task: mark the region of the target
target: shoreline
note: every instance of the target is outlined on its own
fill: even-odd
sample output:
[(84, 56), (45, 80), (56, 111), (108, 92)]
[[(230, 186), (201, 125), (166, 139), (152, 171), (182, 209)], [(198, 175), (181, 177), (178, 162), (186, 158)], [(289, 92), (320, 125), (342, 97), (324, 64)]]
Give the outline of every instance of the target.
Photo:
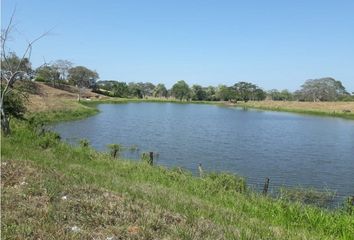
[[(171, 99), (138, 99), (120, 98), (114, 99), (115, 98), (111, 99), (98, 100), (86, 101), (81, 102), (83, 105), (91, 107), (98, 104), (119, 104), (139, 102), (165, 103), (186, 104), (203, 104), (245, 108), (262, 110), (267, 111), (284, 112), (316, 116), (322, 116), (327, 117), (340, 118), (350, 120), (354, 120), (354, 102), (319, 102), (315, 103), (305, 102), (298, 102), (290, 101), (286, 102), (278, 101), (261, 101), (241, 102), (235, 103), (223, 101), (182, 101)], [(335, 107), (339, 104), (345, 104), (350, 105), (350, 110), (345, 108)], [(314, 105), (310, 107), (301, 107), (301, 105)], [(333, 109), (329, 108), (331, 107), (326, 108), (326, 105), (331, 105)], [(295, 107), (291, 105), (299, 105)], [(316, 105), (320, 107), (316, 109)], [(349, 111), (351, 112), (344, 112)]]

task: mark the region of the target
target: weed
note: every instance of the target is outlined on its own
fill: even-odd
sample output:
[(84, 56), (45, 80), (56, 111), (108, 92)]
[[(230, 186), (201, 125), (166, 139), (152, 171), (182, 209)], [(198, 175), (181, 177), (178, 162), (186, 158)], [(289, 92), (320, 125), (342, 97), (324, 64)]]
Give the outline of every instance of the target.
[(119, 157), (120, 153), (122, 150), (123, 149), (121, 145), (119, 144), (109, 144), (108, 147), (110, 149), (110, 153), (111, 157), (115, 158), (118, 157)]
[(88, 148), (90, 144), (89, 140), (87, 139), (80, 139), (79, 144), (82, 148)]

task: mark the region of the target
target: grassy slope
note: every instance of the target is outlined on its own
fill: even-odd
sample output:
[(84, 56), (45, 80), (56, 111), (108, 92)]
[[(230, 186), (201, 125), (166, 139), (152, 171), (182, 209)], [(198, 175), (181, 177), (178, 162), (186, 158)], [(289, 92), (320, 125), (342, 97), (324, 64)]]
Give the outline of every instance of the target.
[[(354, 234), (354, 217), (338, 210), (334, 212), (303, 205), (265, 198), (251, 192), (239, 193), (229, 181), (197, 178), (177, 170), (173, 171), (158, 167), (151, 167), (145, 164), (122, 160), (111, 159), (108, 155), (85, 148), (75, 148), (54, 139), (52, 134), (39, 135), (38, 131), (21, 122), (13, 125), (14, 131), (11, 137), (2, 138), (1, 169), (2, 217), (1, 228), (4, 239), (172, 239), (350, 239)], [(72, 108), (68, 112), (57, 108), (55, 114), (40, 114), (42, 120), (48, 121), (84, 117), (97, 111), (68, 101)]]

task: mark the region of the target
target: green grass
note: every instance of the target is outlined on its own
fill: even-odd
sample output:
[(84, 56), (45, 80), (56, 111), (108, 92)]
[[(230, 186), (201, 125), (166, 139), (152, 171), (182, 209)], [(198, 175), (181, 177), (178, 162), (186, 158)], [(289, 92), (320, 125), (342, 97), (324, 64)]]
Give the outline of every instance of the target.
[(66, 121), (82, 119), (93, 115), (98, 113), (100, 111), (99, 110), (93, 107), (82, 105), (84, 104), (77, 104), (76, 102), (68, 102), (68, 104), (72, 104), (74, 103), (78, 106), (76, 108), (64, 110), (56, 110), (52, 111), (40, 112), (33, 113), (25, 117), (30, 121), (34, 121), (38, 123), (42, 123), (44, 124), (49, 123), (53, 123)]
[[(24, 122), (13, 122), (13, 135), (2, 138), (2, 184), (2, 214), (1, 229), (3, 239), (94, 239), (189, 239), (354, 239), (354, 216), (340, 209), (329, 210), (286, 200), (268, 198), (248, 190), (243, 178), (229, 174), (207, 174), (204, 178), (199, 178), (179, 168), (169, 169), (159, 166), (150, 166), (144, 163), (112, 158), (109, 153), (97, 152), (87, 147), (74, 147), (58, 140), (56, 134), (38, 131), (34, 126)], [(39, 116), (46, 121), (61, 119), (56, 115)], [(69, 111), (62, 119), (71, 119)]]

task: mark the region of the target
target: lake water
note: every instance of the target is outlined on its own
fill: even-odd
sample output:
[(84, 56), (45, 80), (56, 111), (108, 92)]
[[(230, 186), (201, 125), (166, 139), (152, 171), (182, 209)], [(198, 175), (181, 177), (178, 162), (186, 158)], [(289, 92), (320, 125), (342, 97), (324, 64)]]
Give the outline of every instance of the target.
[(97, 115), (83, 120), (61, 123), (52, 127), (66, 140), (72, 143), (76, 143), (83, 138), (87, 138), (96, 149), (107, 151), (107, 144), (118, 143), (127, 146), (138, 145), (139, 152), (124, 151), (123, 156), (128, 158), (137, 159), (142, 152), (152, 151), (158, 153), (157, 163), (170, 167), (182, 167), (197, 173), (198, 162), (202, 164), (205, 171), (225, 171), (235, 173), (245, 177), (251, 185), (258, 189), (262, 186), (266, 177), (270, 177), (270, 186), (274, 187), (283, 186), (296, 186), (313, 187), (321, 189), (326, 188), (336, 191), (339, 197), (354, 195), (354, 121), (332, 118), (311, 116), (288, 113), (248, 110), (210, 105), (161, 103), (128, 103), (126, 104), (102, 104), (97, 107), (102, 111)]

